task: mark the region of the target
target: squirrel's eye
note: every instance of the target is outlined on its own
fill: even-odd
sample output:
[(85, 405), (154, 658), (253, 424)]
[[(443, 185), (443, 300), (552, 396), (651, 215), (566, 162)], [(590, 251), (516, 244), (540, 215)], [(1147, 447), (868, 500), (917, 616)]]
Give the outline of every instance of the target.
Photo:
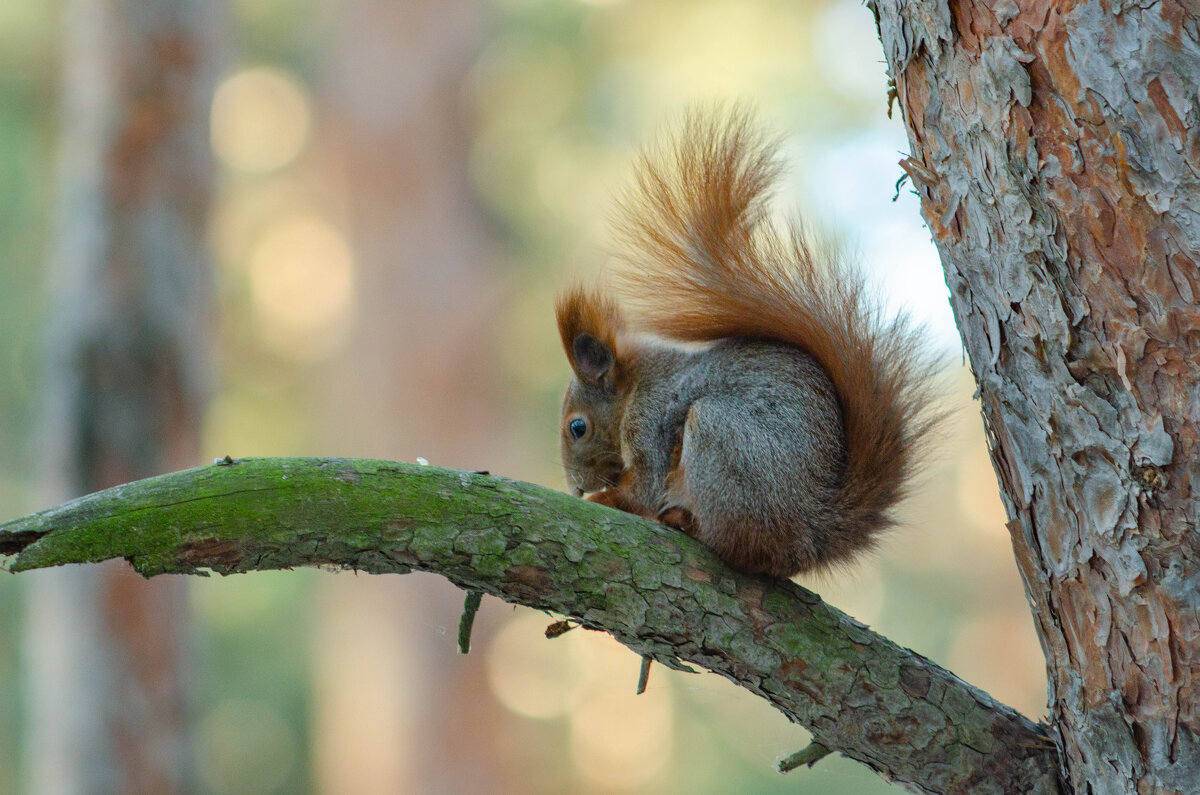
[(587, 421), (578, 417), (571, 420), (568, 424), (568, 430), (572, 438), (577, 440), (583, 437), (587, 431)]

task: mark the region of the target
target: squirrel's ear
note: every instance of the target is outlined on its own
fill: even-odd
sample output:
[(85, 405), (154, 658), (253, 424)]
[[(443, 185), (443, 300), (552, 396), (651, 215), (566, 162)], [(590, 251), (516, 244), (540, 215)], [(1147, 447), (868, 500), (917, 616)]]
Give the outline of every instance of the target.
[(615, 380), (615, 367), (619, 352), (617, 339), (622, 326), (619, 310), (611, 299), (596, 290), (575, 286), (561, 295), (556, 304), (556, 317), (564, 348), (572, 368), (580, 380), (611, 388)]
[(615, 355), (612, 349), (599, 339), (585, 332), (576, 336), (572, 344), (572, 365), (576, 373), (582, 380), (586, 380), (598, 385), (604, 383), (607, 375), (611, 379), (611, 373), (615, 360)]

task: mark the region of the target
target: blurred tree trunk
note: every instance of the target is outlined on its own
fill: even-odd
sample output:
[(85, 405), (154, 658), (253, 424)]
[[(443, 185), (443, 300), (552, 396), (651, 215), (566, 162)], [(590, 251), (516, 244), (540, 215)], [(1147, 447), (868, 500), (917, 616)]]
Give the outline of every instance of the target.
[[(204, 231), (211, 181), (207, 123), (223, 23), (222, 5), (205, 0), (68, 0), (62, 8), (61, 132), (58, 213), (49, 269), (50, 317), (44, 356), (42, 475), (50, 501), (196, 463), (198, 426), (205, 393), (209, 283)], [(189, 790), (185, 684), (186, 584), (181, 577), (144, 581), (122, 564), (41, 574), (28, 592), (27, 647), (31, 686), (27, 781), (32, 792), (175, 792)]]
[[(327, 4), (325, 12), (332, 21), (327, 63), (320, 80), (321, 152), (329, 171), (323, 182), (344, 185), (348, 233), (358, 265), (358, 309), (346, 356), (328, 365), (320, 447), (411, 462), (420, 455), (435, 464), (473, 469), (501, 468), (510, 453), (500, 413), (503, 391), (495, 329), (500, 300), (493, 245), (467, 174), (471, 136), (465, 113), (467, 79), (483, 40), (486, 6), (473, 0), (353, 0)], [(453, 626), (462, 600), (461, 592), (434, 578), (368, 578), (343, 575), (323, 582), (314, 654), (316, 780), (323, 788), (351, 792), (409, 791), (482, 792), (504, 790), (492, 726), (495, 720), (481, 666), (454, 666)], [(492, 618), (483, 614), (476, 638), (485, 642)], [(353, 736), (338, 727), (358, 726)]]
[(1200, 552), (1200, 399), (1200, 222), (1200, 46), (1197, 42), (1197, 6), (1186, 3), (1001, 3), (871, 0), (913, 149), (906, 163), (942, 257), (957, 317), (978, 383), (994, 464), (1003, 490), (1017, 559), (1047, 657), (1052, 710), (1070, 783), (1078, 793), (1196, 792), (1200, 776)]

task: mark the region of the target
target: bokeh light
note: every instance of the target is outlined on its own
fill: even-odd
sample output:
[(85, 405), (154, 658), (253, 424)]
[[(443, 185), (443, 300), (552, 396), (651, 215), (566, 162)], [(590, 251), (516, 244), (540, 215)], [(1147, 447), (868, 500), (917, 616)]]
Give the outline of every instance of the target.
[(302, 84), (290, 73), (277, 67), (257, 66), (234, 73), (218, 86), (212, 103), (211, 138), (214, 152), (225, 165), (235, 170), (250, 173), (268, 172), (286, 165), (297, 156), (308, 140), (312, 121), (311, 99)]
[(507, 622), (494, 637), (486, 653), (489, 685), (499, 702), (521, 717), (545, 721), (566, 719), (570, 760), (582, 778), (600, 792), (643, 788), (666, 770), (672, 758), (674, 710), (672, 694), (675, 682), (668, 669), (658, 666), (652, 671), (652, 685), (640, 696), (634, 691), (641, 660), (606, 634), (577, 629), (549, 641), (542, 633), (550, 619), (545, 614), (524, 611)]
[(329, 355), (343, 343), (354, 300), (354, 260), (346, 238), (332, 224), (318, 217), (301, 215), (280, 221), (268, 228), (253, 249), (249, 261), (249, 280), (260, 338), (267, 347), (298, 360), (315, 360)]
[(571, 760), (584, 779), (603, 791), (656, 788), (650, 786), (654, 779), (669, 768), (672, 759), (674, 711), (671, 682), (661, 665), (651, 671), (651, 682), (643, 694), (637, 695), (634, 687), (640, 666), (639, 657), (603, 634), (580, 638), (579, 649), (584, 662), (586, 686), (578, 706), (569, 716)]
[(488, 680), (494, 694), (501, 704), (518, 715), (536, 719), (560, 718), (579, 702), (581, 691), (578, 634), (573, 632), (550, 643), (543, 637), (543, 630), (550, 620), (543, 614), (527, 612), (507, 622), (492, 640), (486, 655)]

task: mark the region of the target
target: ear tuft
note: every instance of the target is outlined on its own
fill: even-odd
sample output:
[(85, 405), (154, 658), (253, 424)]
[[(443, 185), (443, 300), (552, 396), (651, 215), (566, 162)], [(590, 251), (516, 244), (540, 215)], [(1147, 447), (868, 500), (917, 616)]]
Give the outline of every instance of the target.
[(556, 316), (562, 342), (573, 371), (580, 380), (602, 386), (611, 387), (615, 380), (615, 366), (619, 352), (618, 339), (623, 325), (619, 309), (611, 298), (597, 290), (575, 286), (563, 293), (556, 302)]

